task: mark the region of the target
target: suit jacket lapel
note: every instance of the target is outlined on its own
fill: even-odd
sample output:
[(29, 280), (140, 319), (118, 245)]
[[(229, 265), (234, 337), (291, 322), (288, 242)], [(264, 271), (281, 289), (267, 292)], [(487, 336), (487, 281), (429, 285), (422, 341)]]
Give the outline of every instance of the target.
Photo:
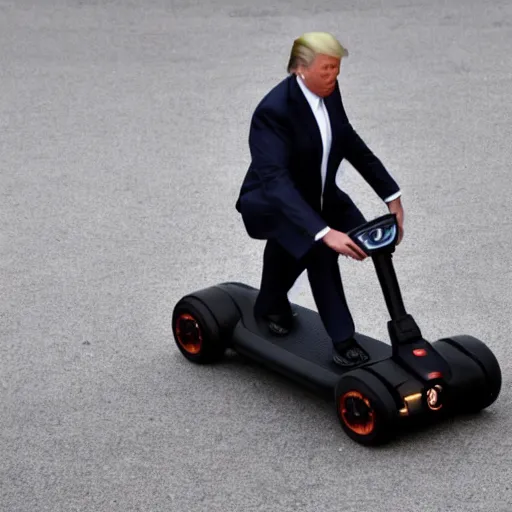
[(307, 100), (297, 83), (297, 79), (293, 74), (290, 78), (290, 97), (296, 104), (298, 108), (298, 117), (299, 121), (309, 135), (317, 150), (316, 155), (318, 163), (318, 168), (320, 168), (322, 156), (323, 147), (320, 130), (315, 117)]
[(332, 138), (331, 145), (331, 149), (328, 161), (327, 167), (326, 186), (335, 180), (335, 175), (337, 171), (337, 167), (335, 168), (332, 161), (337, 152), (336, 150), (339, 146), (341, 142), (341, 138), (340, 134), (342, 130), (342, 116), (340, 92), (337, 84), (337, 86), (333, 93), (324, 99), (324, 101), (329, 117), (331, 128), (331, 134)]

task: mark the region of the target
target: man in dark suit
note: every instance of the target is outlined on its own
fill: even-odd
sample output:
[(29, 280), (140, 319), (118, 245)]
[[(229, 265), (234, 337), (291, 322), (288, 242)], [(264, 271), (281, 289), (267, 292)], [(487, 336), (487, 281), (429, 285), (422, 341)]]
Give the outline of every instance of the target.
[(345, 233), (366, 221), (362, 214), (348, 195), (338, 188), (335, 178), (342, 160), (347, 159), (398, 218), (400, 240), (403, 235), (403, 210), (397, 183), (352, 127), (345, 112), (337, 80), (342, 58), (349, 54), (331, 34), (312, 31), (295, 40), (288, 65), (289, 76), (272, 89), (257, 106), (251, 121), (249, 143), (252, 160), (242, 185), (236, 207), (251, 238), (267, 240), (264, 252), (261, 285), (255, 305), (255, 315), (267, 321), (269, 328), (276, 334), (286, 335), (293, 326), (293, 315), (287, 294), (301, 273), (306, 270), (319, 315), (333, 343), (333, 361), (343, 366), (355, 366), (366, 361), (369, 357), (353, 338), (355, 327), (345, 299), (338, 263), (339, 254), (361, 261), (367, 256)]

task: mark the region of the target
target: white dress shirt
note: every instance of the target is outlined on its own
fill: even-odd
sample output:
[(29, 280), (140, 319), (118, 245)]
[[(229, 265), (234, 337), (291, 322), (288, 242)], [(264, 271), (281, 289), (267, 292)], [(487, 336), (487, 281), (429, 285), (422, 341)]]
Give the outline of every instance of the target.
[[(332, 142), (332, 132), (328, 113), (322, 98), (310, 91), (299, 76), (297, 76), (297, 81), (310, 106), (318, 125), (321, 134), (323, 149), (321, 168), (322, 192), (322, 196), (321, 200), (323, 205), (323, 193), (327, 170), (327, 164)], [(315, 235), (315, 240), (320, 240), (331, 229), (327, 226)], [(386, 204), (387, 203), (401, 196), (401, 191), (399, 191), (385, 199)]]

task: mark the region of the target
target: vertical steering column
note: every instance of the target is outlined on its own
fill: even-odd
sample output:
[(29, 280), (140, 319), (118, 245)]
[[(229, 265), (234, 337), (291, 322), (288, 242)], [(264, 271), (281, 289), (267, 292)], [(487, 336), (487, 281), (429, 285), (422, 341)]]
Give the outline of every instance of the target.
[(422, 339), (420, 330), (412, 316), (406, 312), (392, 261), (392, 257), (398, 236), (398, 226), (395, 214), (387, 214), (364, 224), (348, 232), (352, 240), (366, 252), (372, 258), (391, 319), (388, 323), (388, 329), (395, 355), (398, 350), (399, 345), (416, 341)]
[(372, 257), (376, 271), (383, 293), (388, 310), (392, 320), (396, 320), (407, 315), (396, 275), (392, 261), (392, 254), (389, 252), (383, 252), (372, 255)]
[(372, 253), (372, 258), (380, 284), (391, 319), (388, 323), (388, 330), (393, 347), (402, 344), (418, 340), (422, 338), (421, 332), (412, 316), (406, 312), (403, 300), (398, 282), (392, 261), (392, 250)]

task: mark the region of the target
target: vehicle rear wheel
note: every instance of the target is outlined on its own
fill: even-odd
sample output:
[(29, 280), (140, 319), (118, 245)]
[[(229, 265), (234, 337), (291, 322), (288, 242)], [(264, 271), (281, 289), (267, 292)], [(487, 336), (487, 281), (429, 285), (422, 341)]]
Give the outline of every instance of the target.
[(172, 325), (175, 342), (179, 350), (189, 361), (200, 364), (214, 363), (221, 360), (230, 344), (232, 332), (239, 318), (238, 310), (232, 300), (227, 293), (220, 289), (212, 287), (188, 295), (179, 300), (174, 309), (172, 317)]

